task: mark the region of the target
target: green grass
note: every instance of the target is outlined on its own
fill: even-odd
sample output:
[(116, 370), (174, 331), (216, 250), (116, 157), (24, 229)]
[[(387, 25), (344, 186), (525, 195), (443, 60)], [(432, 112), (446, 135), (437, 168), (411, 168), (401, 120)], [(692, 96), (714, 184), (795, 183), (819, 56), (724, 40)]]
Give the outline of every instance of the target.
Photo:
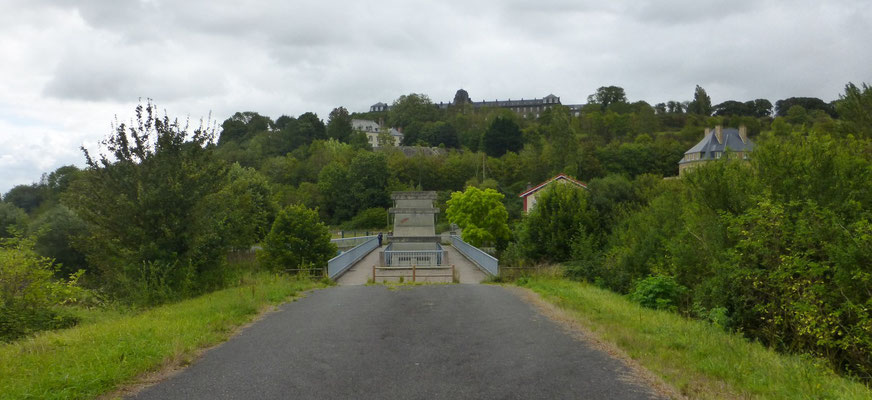
[(757, 343), (750, 342), (739, 335), (726, 332), (706, 322), (691, 320), (670, 312), (646, 309), (613, 292), (582, 283), (551, 277), (531, 277), (518, 283), (538, 293), (547, 301), (569, 311), (577, 320), (606, 342), (614, 344), (646, 368), (690, 398), (720, 399), (725, 398), (794, 399), (872, 399), (872, 391), (864, 385), (837, 375), (820, 360), (802, 356), (779, 354)]
[(282, 302), (300, 291), (316, 287), (324, 287), (322, 283), (280, 276), (258, 275), (239, 287), (214, 292), (192, 299), (139, 312), (99, 311), (88, 316), (78, 326), (68, 329), (44, 333), (9, 344), (0, 345), (0, 399), (76, 399), (91, 398), (112, 391), (143, 373), (158, 370), (167, 365), (190, 362), (198, 350), (221, 342), (229, 338), (235, 328), (249, 322), (268, 306)]

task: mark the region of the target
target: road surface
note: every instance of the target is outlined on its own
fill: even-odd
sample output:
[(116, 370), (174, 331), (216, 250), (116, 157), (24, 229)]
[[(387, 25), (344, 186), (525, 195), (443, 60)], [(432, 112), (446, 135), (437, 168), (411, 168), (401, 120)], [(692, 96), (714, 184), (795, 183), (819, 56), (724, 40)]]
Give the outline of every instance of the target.
[(246, 329), (228, 342), (211, 350), (187, 369), (135, 395), (135, 399), (556, 399), (658, 399), (657, 393), (633, 377), (630, 369), (620, 362), (576, 339), (510, 290), (495, 285), (444, 285), (406, 286), (393, 289), (375, 284), (371, 286), (339, 286), (313, 292), (303, 299), (287, 304)]

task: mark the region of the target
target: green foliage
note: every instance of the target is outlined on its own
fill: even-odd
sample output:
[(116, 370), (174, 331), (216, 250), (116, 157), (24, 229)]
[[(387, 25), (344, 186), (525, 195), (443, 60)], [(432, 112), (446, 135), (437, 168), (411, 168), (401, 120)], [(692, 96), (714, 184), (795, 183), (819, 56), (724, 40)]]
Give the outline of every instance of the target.
[(326, 268), (327, 261), (336, 255), (337, 247), (330, 241), (331, 236), (327, 227), (319, 220), (317, 212), (300, 205), (291, 205), (280, 211), (273, 224), (271, 229), (264, 242), (264, 249), (258, 255), (260, 261), (267, 268), (274, 271), (280, 271), (288, 269), (303, 269)]
[(835, 111), (831, 105), (818, 98), (806, 97), (793, 97), (776, 101), (775, 106), (776, 116), (784, 117), (788, 115), (790, 109), (795, 106), (799, 106), (803, 109), (808, 111), (815, 110), (821, 110), (832, 116), (835, 116)]
[(237, 164), (233, 164), (229, 171), (226, 184), (216, 193), (207, 196), (204, 200), (204, 205), (200, 210), (204, 214), (197, 220), (204, 224), (197, 230), (204, 231), (210, 231), (215, 237), (211, 239), (216, 243), (223, 243), (234, 249), (247, 249), (264, 238), (267, 232), (272, 220), (277, 212), (276, 207), (271, 200), (271, 191), (269, 183), (265, 177), (252, 168), (245, 168)]
[(629, 295), (630, 299), (646, 307), (655, 309), (675, 311), (678, 309), (678, 305), (687, 290), (686, 288), (677, 283), (675, 279), (669, 276), (659, 275), (654, 275), (637, 281)]
[(410, 94), (401, 96), (394, 102), (389, 111), (388, 116), (388, 121), (391, 127), (405, 128), (415, 123), (420, 123), (431, 122), (435, 120), (437, 115), (437, 110), (427, 95), (412, 93)]
[(238, 112), (226, 120), (222, 124), (222, 130), (219, 137), (218, 144), (225, 144), (232, 141), (237, 142), (243, 140), (247, 137), (256, 133), (268, 130), (275, 125), (272, 120), (255, 112)]
[(599, 87), (596, 92), (588, 97), (588, 103), (599, 104), (602, 110), (604, 111), (614, 105), (627, 103), (627, 98), (623, 88), (615, 86)]
[(343, 142), (348, 142), (350, 136), (352, 132), (352, 126), (351, 121), (352, 119), (347, 110), (343, 107), (339, 107), (331, 110), (326, 128), (327, 137)]
[(861, 138), (872, 138), (872, 87), (864, 83), (859, 87), (852, 83), (848, 83), (845, 90), (845, 94), (841, 95), (835, 106), (841, 121), (844, 126), (843, 131)]
[(731, 100), (729, 100), (714, 106), (713, 108), (715, 116), (747, 116), (760, 118), (769, 117), (772, 112), (772, 103), (765, 99), (757, 99), (750, 101), (742, 102)]
[(6, 238), (15, 236), (15, 231), (23, 232), (27, 217), (26, 212), (13, 204), (5, 202), (0, 202), (0, 238)]
[[(761, 138), (749, 164), (725, 158), (690, 171), (680, 180), (664, 181), (647, 189), (649, 195), (633, 195), (625, 183), (593, 181), (590, 189), (611, 193), (594, 202), (595, 219), (612, 228), (601, 230), (605, 244), (600, 253), (586, 253), (581, 249), (597, 247), (590, 237), (563, 234), (562, 246), (576, 246), (566, 272), (573, 276), (598, 281), (651, 307), (665, 307), (710, 320), (783, 351), (808, 352), (829, 360), (835, 368), (864, 376), (872, 375), (872, 337), (869, 293), (872, 289), (872, 247), (868, 244), (872, 213), (872, 194), (867, 183), (872, 181), (872, 142), (851, 137), (837, 138), (813, 131)], [(671, 286), (688, 288), (684, 298), (671, 297), (658, 306), (659, 290)], [(613, 200), (626, 207), (615, 218)], [(558, 236), (538, 242), (560, 241)]]
[[(64, 198), (65, 203), (89, 225), (89, 237), (79, 243), (79, 249), (83, 251), (108, 292), (119, 297), (154, 303), (217, 287), (223, 284), (220, 273), (231, 239), (215, 229), (225, 214), (222, 206), (233, 206), (209, 201), (212, 195), (219, 192), (227, 183), (227, 166), (215, 158), (206, 145), (210, 143), (213, 134), (207, 129), (200, 128), (191, 132), (167, 116), (158, 118), (156, 106), (149, 104), (136, 107), (136, 118), (131, 125), (120, 124), (102, 144), (109, 151), (95, 159), (85, 150), (88, 168), (81, 178), (74, 182)], [(152, 295), (148, 288), (167, 286), (160, 292), (173, 294), (168, 298)]]
[(75, 248), (75, 244), (85, 238), (88, 231), (86, 223), (67, 207), (62, 205), (57, 205), (43, 213), (32, 222), (29, 227), (29, 233), (35, 240), (34, 249), (40, 256), (54, 260), (56, 268), (56, 275), (60, 278), (69, 276), (80, 270), (87, 270), (88, 266), (84, 254)]
[(593, 220), (588, 203), (588, 195), (585, 190), (569, 183), (556, 183), (550, 185), (539, 194), (536, 202), (529, 214), (523, 220), (517, 233), (519, 245), (523, 248), (528, 258), (539, 261), (550, 261), (557, 262), (569, 260), (572, 253), (572, 242), (582, 235), (590, 234)]
[(29, 185), (18, 185), (10, 189), (3, 197), (3, 201), (22, 209), (29, 214), (42, 204), (46, 197), (46, 193), (43, 186), (35, 184)]
[(362, 210), (350, 221), (344, 225), (345, 229), (386, 229), (388, 225), (388, 214), (386, 208), (370, 208)]
[(14, 238), (0, 240), (0, 341), (10, 341), (37, 331), (66, 327), (76, 324), (76, 319), (58, 308), (61, 304), (73, 303), (88, 296), (87, 292), (76, 284), (83, 271), (70, 275), (68, 280), (56, 281), (54, 277), (54, 267), (49, 259), (37, 255), (33, 250), (33, 242)]
[(406, 129), (403, 141), (405, 145), (416, 145), (420, 144), (425, 146), (455, 148), (459, 146), (458, 136), (456, 131), (452, 125), (442, 121), (437, 122), (413, 123)]
[(710, 98), (704, 89), (697, 84), (694, 94), (694, 99), (688, 104), (687, 111), (689, 113), (697, 114), (705, 116), (711, 116), (713, 109)]
[(454, 192), (446, 203), (447, 207), (446, 213), (449, 221), (458, 225), (462, 230), (462, 239), (472, 245), (478, 247), (488, 244), (492, 244), (502, 248), (510, 237), (510, 232), (507, 224), (508, 214), (505, 207), (502, 203), (503, 195), (492, 189), (481, 189), (470, 186), (463, 192)]
[(517, 153), (522, 149), (523, 143), (523, 136), (519, 127), (510, 117), (498, 116), (492, 122), (482, 138), (482, 145), (485, 152), (488, 156), (495, 157), (499, 157), (509, 151)]

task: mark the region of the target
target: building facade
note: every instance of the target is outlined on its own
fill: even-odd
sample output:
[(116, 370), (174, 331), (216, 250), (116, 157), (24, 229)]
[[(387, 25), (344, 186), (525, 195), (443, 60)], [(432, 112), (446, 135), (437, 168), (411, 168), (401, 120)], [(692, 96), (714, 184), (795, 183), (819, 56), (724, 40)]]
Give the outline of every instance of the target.
[[(542, 112), (557, 105), (562, 105), (560, 97), (550, 94), (542, 98), (537, 98), (514, 100), (509, 99), (505, 100), (481, 101), (476, 102), (471, 100), (467, 91), (463, 89), (459, 89), (455, 95), (453, 101), (446, 103), (441, 102), (435, 105), (439, 108), (444, 109), (454, 106), (464, 105), (468, 104), (475, 108), (481, 108), (485, 107), (496, 108), (503, 108), (508, 109), (518, 114), (525, 116), (539, 117)], [(381, 101), (371, 106), (370, 112), (388, 111), (391, 107)], [(580, 115), (581, 105), (567, 105), (572, 113), (576, 116)]]
[[(380, 147), (378, 140), (379, 135), (383, 129), (388, 129), (380, 126), (377, 122), (368, 120), (356, 119), (352, 119), (352, 130), (366, 134), (369, 144), (374, 148)], [(389, 128), (388, 132), (393, 140), (393, 145), (396, 146), (402, 142), (403, 134), (396, 129), (392, 128)]]
[(679, 161), (679, 176), (683, 175), (686, 171), (699, 165), (719, 159), (728, 155), (732, 158), (747, 160), (750, 152), (752, 152), (755, 146), (748, 138), (747, 133), (747, 128), (741, 125), (738, 129), (732, 128), (724, 128), (719, 125), (713, 129), (705, 128), (703, 139), (685, 153), (681, 161)]

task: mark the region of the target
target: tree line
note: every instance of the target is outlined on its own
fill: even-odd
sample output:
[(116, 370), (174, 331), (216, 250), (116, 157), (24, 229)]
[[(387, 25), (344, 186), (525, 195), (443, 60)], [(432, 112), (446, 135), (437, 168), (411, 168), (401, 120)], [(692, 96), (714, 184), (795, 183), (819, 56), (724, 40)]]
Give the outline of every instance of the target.
[[(811, 345), (813, 340), (796, 332), (752, 330), (750, 322), (759, 315), (724, 299), (742, 299), (737, 275), (725, 275), (726, 265), (750, 265), (744, 257), (754, 248), (755, 275), (742, 269), (752, 284), (763, 272), (775, 274), (765, 284), (776, 285), (782, 256), (820, 220), (831, 221), (846, 235), (836, 248), (847, 249), (836, 269), (847, 270), (869, 254), (864, 234), (868, 220), (868, 177), (857, 172), (868, 166), (872, 90), (850, 84), (835, 104), (792, 99), (777, 102), (773, 115), (762, 99), (713, 106), (702, 88), (696, 87), (693, 101), (656, 104), (629, 101), (620, 87), (600, 87), (577, 117), (559, 105), (536, 115), (523, 116), (504, 109), (475, 109), (468, 105), (438, 109), (424, 94), (400, 96), (388, 112), (355, 114), (337, 106), (324, 122), (312, 112), (272, 119), (254, 112), (238, 112), (213, 129), (207, 125), (191, 128), (163, 115), (150, 103), (136, 109), (132, 123), (118, 124), (96, 155), (85, 152), (86, 168), (66, 166), (45, 175), (38, 183), (13, 187), (0, 201), (0, 231), (7, 254), (27, 248), (28, 265), (41, 265), (52, 281), (92, 290), (93, 296), (140, 304), (159, 304), (221, 287), (234, 279), (226, 260), (227, 252), (261, 243), (286, 243), (309, 234), (312, 243), (327, 240), (326, 227), (385, 229), (392, 190), (435, 190), (441, 211), (464, 209), (455, 193), (470, 187), (482, 190), (477, 196), (501, 202), (506, 215), (487, 209), (472, 210), (487, 219), (504, 218), (511, 231), (472, 228), (484, 245), (496, 247), (505, 263), (566, 262), (568, 275), (631, 294), (642, 281), (656, 287), (674, 285), (676, 297), (654, 296), (653, 304), (698, 316), (713, 316), (725, 325), (786, 349), (828, 351), (859, 343), (840, 354), (862, 354), (864, 336), (829, 336), (832, 346)], [(702, 137), (703, 128), (718, 125), (745, 125), (761, 149), (749, 169), (724, 162), (681, 180), (662, 180), (676, 175), (682, 154)], [(524, 217), (519, 192), (561, 172), (589, 183), (589, 192), (554, 195), (559, 203), (581, 211), (563, 217), (564, 207), (550, 207)], [(373, 152), (364, 134), (351, 130), (351, 118), (373, 119), (404, 130), (404, 144), (437, 147), (437, 151), (405, 151), (387, 145)], [(323, 262), (333, 251), (327, 246), (308, 253), (301, 250), (268, 253), (262, 263), (275, 270)], [(768, 250), (744, 235), (750, 228), (778, 236), (763, 241), (789, 240)], [(864, 274), (838, 282), (853, 282), (851, 304), (862, 304)], [(35, 308), (17, 301), (19, 293), (8, 296), (2, 306), (24, 311)], [(845, 289), (824, 274), (824, 287), (814, 289), (834, 294)], [(786, 233), (760, 225), (781, 215)], [(753, 297), (753, 290), (742, 304), (769, 304), (775, 297)], [(45, 302), (61, 302), (73, 295), (57, 290)], [(839, 192), (842, 207), (824, 197)], [(798, 226), (792, 217), (798, 212), (809, 220)], [(439, 229), (447, 228), (448, 218), (439, 218)], [(838, 310), (846, 303), (827, 298)], [(863, 364), (857, 357), (835, 358)], [(825, 186), (832, 176), (844, 178)], [(862, 322), (851, 331), (863, 333)], [(830, 264), (836, 253), (825, 253)], [(786, 311), (771, 317), (785, 319)]]

